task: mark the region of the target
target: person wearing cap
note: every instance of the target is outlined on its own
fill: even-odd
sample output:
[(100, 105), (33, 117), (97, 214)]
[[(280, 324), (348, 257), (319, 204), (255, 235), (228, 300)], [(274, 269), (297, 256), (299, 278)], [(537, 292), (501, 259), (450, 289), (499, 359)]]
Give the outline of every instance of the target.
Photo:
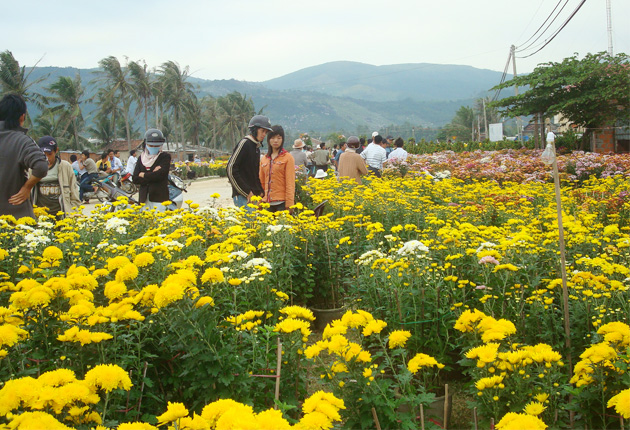
[(47, 174), (34, 188), (32, 193), (33, 197), (33, 203), (40, 207), (45, 207), (51, 215), (55, 215), (60, 212), (67, 214), (71, 211), (73, 207), (78, 207), (81, 203), (78, 186), (72, 165), (58, 156), (58, 145), (54, 138), (50, 136), (44, 136), (38, 140), (38, 146), (47, 158), (48, 166), (48, 170)]
[(296, 139), (292, 147), (294, 149), (290, 153), (294, 160), (296, 168), (299, 166), (302, 166), (302, 170), (304, 174), (308, 174), (308, 162), (306, 153), (304, 151), (305, 143), (300, 139)]
[(386, 143), (384, 145), (382, 136), (378, 135), (374, 137), (373, 142), (366, 147), (364, 151), (362, 151), (360, 155), (368, 164), (368, 170), (380, 178), (383, 167), (383, 163), (387, 160), (387, 155), (384, 147)]
[(350, 179), (354, 180), (357, 184), (362, 184), (362, 176), (367, 174), (368, 170), (362, 156), (356, 153), (356, 151), (360, 145), (360, 141), (358, 137), (354, 136), (350, 136), (347, 140), (347, 149), (339, 156), (338, 179), (339, 183), (345, 180)]
[(284, 131), (282, 127), (278, 125), (274, 125), (271, 132), (267, 134), (268, 147), (268, 151), (266, 155), (262, 157), (260, 164), (259, 177), (264, 190), (264, 201), (270, 205), (267, 211), (274, 212), (288, 210), (293, 211), (289, 208), (294, 205), (295, 199), (295, 162), (290, 153), (283, 148), (284, 138)]
[[(228, 161), (227, 168), (227, 176), (232, 188), (232, 195), (234, 203), (238, 207), (247, 207), (253, 196), (264, 197), (264, 190), (259, 176), (261, 153), (260, 149), (265, 138), (268, 132), (272, 131), (271, 124), (268, 118), (262, 115), (254, 115), (248, 123), (249, 134), (239, 141)], [(247, 210), (253, 210), (253, 208), (247, 208)]]
[(394, 140), (393, 136), (389, 135), (388, 135), (386, 139), (386, 143), (385, 147), (386, 151), (386, 154), (389, 158), (389, 156), (394, 149), (393, 147), (394, 141)]
[(146, 131), (143, 143), (143, 151), (136, 163), (133, 175), (133, 182), (139, 186), (139, 191), (138, 202), (145, 203), (148, 210), (154, 209), (161, 212), (168, 208), (161, 203), (169, 200), (168, 176), (171, 162), (171, 155), (162, 151), (163, 146), (166, 140), (163, 134), (159, 129), (151, 128)]
[[(11, 215), (18, 219), (22, 217), (29, 217), (34, 218), (33, 206), (30, 197), (31, 190), (48, 172), (47, 162), (46, 158), (35, 142), (26, 135), (27, 130), (22, 127), (26, 117), (27, 107), (23, 98), (16, 94), (7, 94), (0, 101), (0, 185), (0, 215)], [(30, 176), (26, 173), (30, 169)]]

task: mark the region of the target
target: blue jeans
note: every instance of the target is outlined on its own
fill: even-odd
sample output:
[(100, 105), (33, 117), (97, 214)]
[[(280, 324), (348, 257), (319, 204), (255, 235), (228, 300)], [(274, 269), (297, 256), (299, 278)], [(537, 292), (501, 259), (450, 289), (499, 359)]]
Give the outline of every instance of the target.
[(245, 207), (245, 210), (249, 212), (253, 212), (254, 208), (248, 206), (248, 203), (247, 198), (241, 195), (238, 195), (233, 197), (233, 199), (235, 206), (240, 207)]
[(83, 201), (83, 193), (86, 192), (91, 192), (93, 191), (93, 187), (91, 184), (92, 180), (98, 178), (98, 174), (94, 173), (92, 174), (88, 174), (86, 173), (82, 176), (81, 181), (79, 186), (80, 192), (80, 200)]

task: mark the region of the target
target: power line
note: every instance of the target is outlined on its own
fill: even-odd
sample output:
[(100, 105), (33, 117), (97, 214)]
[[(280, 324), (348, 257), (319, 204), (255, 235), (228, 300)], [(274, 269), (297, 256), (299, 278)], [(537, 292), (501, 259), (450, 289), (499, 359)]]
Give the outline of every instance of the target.
[[(532, 35), (532, 36), (519, 46), (521, 46), (527, 44), (532, 38), (536, 36), (537, 32), (538, 33), (551, 17), (562, 1), (563, 0), (559, 0), (555, 7), (554, 8), (550, 13), (543, 23), (540, 26)], [(566, 6), (566, 1), (565, 4)]]
[[(538, 37), (526, 46), (524, 47), (521, 46), (516, 52), (522, 52), (528, 49), (541, 39), (540, 38), (544, 36), (547, 31), (560, 15), (570, 0), (565, 0), (564, 4), (551, 21), (543, 31), (543, 32), (538, 35)], [(545, 22), (541, 25), (541, 29), (559, 5), (562, 0), (560, 0)], [(523, 45), (525, 45), (526, 41)]]
[(580, 4), (578, 6), (557, 31), (552, 35), (550, 39), (546, 40), (544, 44), (538, 49), (534, 52), (526, 56), (520, 57), (517, 58), (527, 58), (532, 56), (539, 52), (547, 46), (566, 26), (577, 13), (587, 0), (582, 0)]
[[(512, 57), (512, 53), (511, 49), (506, 63), (499, 85), (500, 85), (505, 82), (505, 78), (506, 78), (509, 66)], [(492, 99), (492, 101), (496, 101), (500, 95), (501, 89), (498, 89)]]

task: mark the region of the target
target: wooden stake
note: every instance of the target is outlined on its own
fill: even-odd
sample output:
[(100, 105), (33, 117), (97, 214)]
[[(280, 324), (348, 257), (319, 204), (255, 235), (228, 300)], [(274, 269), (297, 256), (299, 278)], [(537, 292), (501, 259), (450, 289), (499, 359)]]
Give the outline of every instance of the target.
[(281, 368), (282, 362), (282, 346), (279, 335), (277, 338), (277, 364), (276, 375), (275, 396), (274, 409), (278, 409), (277, 401), (279, 401), (280, 391)]
[(420, 416), (421, 426), (421, 430), (425, 430), (424, 421), (424, 409), (422, 404), (420, 404)]
[(473, 412), (474, 430), (478, 430), (478, 420), (477, 411), (477, 407), (474, 407)]
[(377, 413), (374, 407), (371, 408), (374, 422), (377, 430), (381, 430), (381, 428), (377, 414)]
[(141, 386), (141, 390), (138, 405), (138, 409), (137, 418), (140, 417), (141, 406), (143, 394), (145, 383), (146, 376), (148, 364), (147, 360), (146, 362), (145, 360), (143, 374), (143, 378)]
[(490, 421), (490, 430), (495, 430), (494, 418), (491, 418)]
[(443, 412), (443, 428), (446, 430), (448, 427), (448, 418), (449, 398), (449, 388), (448, 384), (445, 384), (445, 398)]
[(567, 356), (570, 375), (569, 374), (570, 379), (573, 375), (571, 347), (571, 334), (570, 329), (568, 293), (566, 267), (566, 255), (564, 233), (563, 225), (562, 208), (559, 177), (556, 159), (555, 158), (555, 146), (554, 148), (554, 160), (552, 164), (553, 170), (555, 189), (557, 208), (558, 225), (559, 233), (559, 242), (561, 262), (561, 271), (563, 291), (564, 322), (565, 336), (565, 345), (567, 349)]

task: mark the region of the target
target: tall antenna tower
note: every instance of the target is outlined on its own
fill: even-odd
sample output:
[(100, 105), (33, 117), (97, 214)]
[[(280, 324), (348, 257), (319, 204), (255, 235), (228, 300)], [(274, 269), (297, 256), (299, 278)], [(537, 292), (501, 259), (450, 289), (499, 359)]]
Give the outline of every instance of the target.
[(611, 0), (606, 0), (607, 16), (607, 21), (608, 43), (608, 54), (613, 57), (613, 51), (612, 30), (611, 5)]

